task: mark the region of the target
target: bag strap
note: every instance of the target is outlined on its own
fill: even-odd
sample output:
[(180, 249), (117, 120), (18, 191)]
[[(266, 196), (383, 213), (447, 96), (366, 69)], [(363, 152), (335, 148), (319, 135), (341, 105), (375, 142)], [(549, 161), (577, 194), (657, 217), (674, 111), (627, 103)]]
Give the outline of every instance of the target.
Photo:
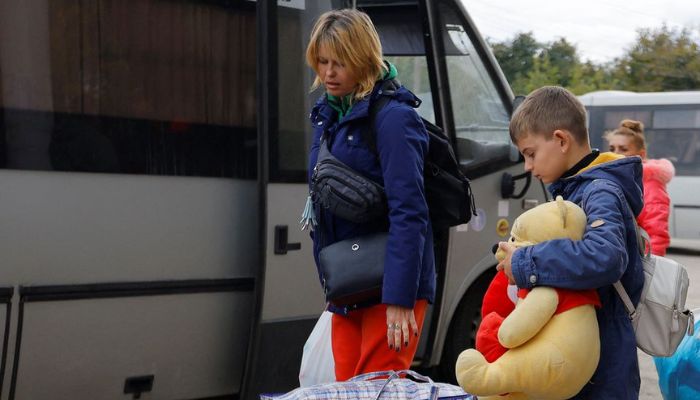
[(631, 319), (634, 319), (636, 311), (635, 307), (623, 286), (618, 279), (613, 285), (618, 294), (622, 301)]
[(384, 80), (377, 93), (378, 97), (370, 102), (368, 109), (368, 128), (365, 132), (365, 139), (370, 150), (374, 154), (378, 157), (378, 151), (376, 141), (377, 136), (375, 126), (376, 118), (380, 110), (389, 103), (392, 97), (402, 84), (396, 79)]
[[(422, 375), (412, 370), (401, 370), (399, 371), (384, 371), (372, 372), (358, 375), (348, 380), (351, 382), (367, 381), (382, 377), (387, 377), (378, 392), (374, 400), (379, 400), (382, 394), (392, 380), (397, 379), (401, 379), (401, 375), (411, 376), (415, 381), (428, 383), (432, 385), (434, 383), (431, 378)], [(439, 388), (433, 385), (431, 388), (430, 400), (437, 400), (439, 393)]]
[[(363, 381), (372, 380), (381, 377), (389, 377), (391, 379), (398, 378), (402, 375), (410, 376), (415, 380), (419, 382), (434, 383), (430, 377), (424, 376), (412, 370), (401, 370), (397, 371), (390, 370), (386, 371), (380, 371), (367, 373), (355, 376), (349, 379), (349, 381)], [(392, 378), (392, 375), (396, 375), (394, 378)]]
[[(649, 235), (644, 229), (639, 226), (629, 203), (625, 200), (622, 200), (633, 219), (637, 241), (638, 251), (642, 258), (646, 258), (650, 257), (650, 251), (646, 250), (651, 248)], [(619, 280), (613, 284), (613, 285), (621, 299), (631, 319), (635, 319), (636, 308), (634, 305), (625, 289)]]

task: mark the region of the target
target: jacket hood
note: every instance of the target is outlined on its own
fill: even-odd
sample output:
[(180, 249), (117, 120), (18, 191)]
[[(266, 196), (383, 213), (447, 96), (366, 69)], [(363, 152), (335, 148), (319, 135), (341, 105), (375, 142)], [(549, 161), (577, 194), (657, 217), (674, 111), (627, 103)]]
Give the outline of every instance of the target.
[[(642, 163), (640, 157), (627, 157), (608, 152), (600, 153), (598, 157), (587, 166), (580, 170), (578, 174), (555, 182), (550, 185), (550, 190), (554, 195), (561, 194), (566, 198), (570, 197), (570, 192), (576, 189), (582, 183), (589, 184), (584, 181), (592, 181), (598, 179), (606, 179), (614, 182), (622, 189), (623, 193), (635, 216), (641, 212), (643, 205)], [(580, 184), (572, 185), (575, 181)]]
[(648, 159), (643, 161), (643, 170), (644, 180), (655, 180), (660, 182), (666, 184), (675, 176), (675, 169), (672, 163), (666, 159)]

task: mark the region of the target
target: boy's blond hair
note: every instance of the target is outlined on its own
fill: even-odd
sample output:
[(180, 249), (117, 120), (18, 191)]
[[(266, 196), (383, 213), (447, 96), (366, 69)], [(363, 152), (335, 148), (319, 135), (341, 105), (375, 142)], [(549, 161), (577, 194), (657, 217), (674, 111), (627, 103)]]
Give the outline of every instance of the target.
[(646, 150), (646, 142), (644, 132), (644, 126), (642, 122), (634, 120), (624, 119), (626, 120), (621, 121), (620, 126), (616, 129), (605, 133), (603, 137), (608, 143), (613, 135), (620, 135), (630, 137), (632, 142), (637, 148), (639, 150)]
[(559, 86), (545, 86), (531, 92), (524, 100), (514, 113), (511, 119), (509, 128), (511, 139), (515, 144), (521, 138), (528, 134), (544, 135), (547, 140), (551, 139), (553, 132), (558, 129), (570, 131), (576, 142), (581, 145), (589, 143), (588, 131), (586, 125), (586, 115), (585, 106), (569, 91)]
[(318, 57), (319, 49), (323, 46), (340, 62), (350, 69), (354, 76), (358, 81), (358, 87), (354, 94), (353, 99), (358, 100), (370, 94), (381, 73), (387, 71), (382, 58), (382, 49), (378, 34), (368, 15), (363, 12), (352, 9), (343, 9), (327, 12), (321, 15), (312, 30), (309, 43), (306, 52), (306, 63), (315, 71), (317, 75), (312, 86), (312, 91), (322, 84), (322, 80), (318, 75)]

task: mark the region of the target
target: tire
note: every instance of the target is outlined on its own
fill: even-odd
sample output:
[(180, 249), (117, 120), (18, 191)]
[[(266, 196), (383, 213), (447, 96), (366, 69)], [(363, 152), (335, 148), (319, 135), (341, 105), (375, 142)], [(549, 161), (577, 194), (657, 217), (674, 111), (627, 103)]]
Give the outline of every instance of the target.
[(476, 333), (481, 322), (481, 309), (483, 297), (488, 287), (496, 272), (495, 268), (490, 268), (476, 280), (468, 290), (457, 308), (450, 324), (446, 338), (440, 363), (437, 368), (441, 381), (456, 384), (455, 367), (456, 361), (460, 353), (466, 349), (475, 347)]

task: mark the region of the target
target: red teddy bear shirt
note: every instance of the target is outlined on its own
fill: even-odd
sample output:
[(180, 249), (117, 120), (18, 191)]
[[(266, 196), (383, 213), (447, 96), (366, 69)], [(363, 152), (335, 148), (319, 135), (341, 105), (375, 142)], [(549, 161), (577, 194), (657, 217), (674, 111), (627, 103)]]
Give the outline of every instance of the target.
[[(483, 318), (476, 335), (476, 348), (485, 358), (490, 363), (501, 357), (508, 349), (502, 346), (498, 340), (498, 331), (503, 321), (514, 308), (514, 305), (507, 295), (507, 279), (503, 273), (501, 277), (497, 274), (487, 290), (482, 307)], [(602, 307), (596, 289), (582, 291), (554, 288), (558, 295), (558, 304), (554, 314), (555, 315), (582, 305), (592, 305), (597, 308)], [(529, 292), (529, 289), (518, 289), (518, 298), (525, 298)], [(506, 311), (505, 315), (500, 313)], [(505, 278), (505, 288), (503, 284)]]

